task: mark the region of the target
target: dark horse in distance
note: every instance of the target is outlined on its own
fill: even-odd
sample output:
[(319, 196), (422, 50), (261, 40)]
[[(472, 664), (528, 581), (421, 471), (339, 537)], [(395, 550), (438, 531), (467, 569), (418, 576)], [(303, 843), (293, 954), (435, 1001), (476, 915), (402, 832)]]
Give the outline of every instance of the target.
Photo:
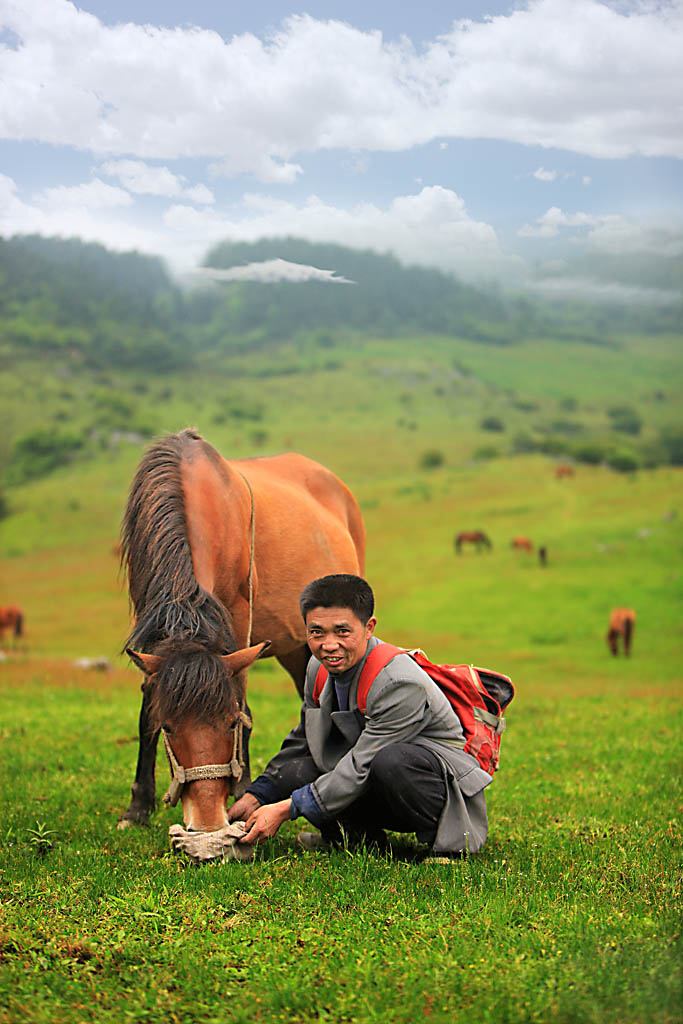
[(24, 614), (18, 606), (9, 605), (0, 607), (0, 640), (3, 640), (5, 629), (11, 629), (15, 640), (23, 635)]
[(614, 656), (618, 655), (619, 639), (623, 641), (623, 651), (625, 656), (630, 656), (631, 646), (635, 626), (636, 616), (635, 611), (628, 607), (619, 607), (612, 610), (610, 614), (608, 631), (606, 639), (609, 649)]
[(227, 461), (192, 429), (160, 439), (145, 454), (133, 480), (121, 530), (121, 559), (127, 573), (134, 622), (126, 647), (131, 658), (144, 674), (139, 729), (139, 754), (131, 802), (118, 825), (146, 821), (155, 804), (154, 765), (158, 738), (161, 731), (174, 777), (165, 801), (173, 804), (181, 796), (186, 829), (214, 832), (227, 824), (225, 808), (228, 795), (240, 795), (249, 781), (248, 742), (251, 723), (246, 700), (246, 670), (264, 653), (277, 658), (302, 693), (308, 652), (298, 602), (303, 587), (315, 577), (336, 572), (364, 572), (365, 532), (359, 508), (349, 489), (326, 468), (298, 454)]
[(468, 531), (462, 532), (455, 537), (454, 542), (454, 547), (457, 554), (461, 553), (463, 543), (470, 543), (476, 546), (477, 552), (484, 548), (490, 550), (492, 547), (492, 543), (488, 537), (483, 531), (478, 530), (476, 531)]

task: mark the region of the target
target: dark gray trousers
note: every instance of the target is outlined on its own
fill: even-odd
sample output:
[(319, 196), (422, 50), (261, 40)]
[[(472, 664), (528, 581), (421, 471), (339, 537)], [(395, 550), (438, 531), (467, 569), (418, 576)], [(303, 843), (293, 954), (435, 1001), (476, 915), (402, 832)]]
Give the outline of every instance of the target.
[[(321, 828), (322, 835), (333, 841), (339, 841), (341, 827), (351, 838), (372, 837), (384, 829), (399, 832), (414, 832), (419, 841), (431, 844), (436, 834), (437, 827), (446, 799), (446, 785), (439, 759), (426, 748), (411, 743), (397, 743), (386, 746), (376, 755), (371, 764), (368, 783), (361, 796), (341, 812), (335, 820)], [(312, 782), (322, 774), (311, 757), (293, 759), (279, 768), (276, 775), (269, 775), (269, 782), (277, 786), (277, 795), (273, 797), (273, 802), (287, 798), (297, 789)]]

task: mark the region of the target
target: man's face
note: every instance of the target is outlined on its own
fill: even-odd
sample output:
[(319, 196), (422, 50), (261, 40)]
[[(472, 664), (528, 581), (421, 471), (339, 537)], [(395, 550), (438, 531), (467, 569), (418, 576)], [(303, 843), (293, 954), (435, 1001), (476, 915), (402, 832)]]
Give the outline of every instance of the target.
[(372, 617), (364, 624), (349, 608), (337, 607), (328, 608), (316, 607), (308, 612), (305, 620), (308, 645), (314, 656), (318, 658), (330, 674), (339, 675), (356, 665), (364, 656), (368, 641), (373, 634), (377, 619)]

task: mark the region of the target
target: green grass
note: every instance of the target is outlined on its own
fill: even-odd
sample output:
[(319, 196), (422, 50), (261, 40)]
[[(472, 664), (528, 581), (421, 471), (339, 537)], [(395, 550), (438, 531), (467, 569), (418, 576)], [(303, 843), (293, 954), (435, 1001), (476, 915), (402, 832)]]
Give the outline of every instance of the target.
[[(642, 697), (616, 706), (611, 698), (524, 700), (509, 714), (513, 726), (504, 739), (504, 766), (490, 791), (491, 836), (481, 856), (447, 867), (415, 864), (416, 845), (396, 836), (396, 859), (364, 853), (306, 854), (294, 846), (295, 823), (288, 824), (251, 865), (187, 866), (168, 852), (167, 826), (179, 817), (177, 810), (157, 813), (150, 828), (118, 833), (114, 822), (125, 798), (134, 758), (135, 702), (132, 672), (87, 686), (66, 670), (40, 671), (24, 665), (19, 677), (2, 667), (2, 792), (22, 795), (6, 806), (1, 841), (0, 1021), (273, 1021), (411, 1021), (418, 1013), (434, 1020), (537, 1021), (665, 1021), (678, 1019), (677, 905), (680, 898), (680, 833), (673, 819), (681, 796), (675, 760), (681, 713), (668, 714), (655, 730), (646, 725), (661, 716), (661, 703)], [(253, 675), (252, 700), (258, 724), (253, 745), (257, 763), (263, 763), (296, 715), (296, 700), (276, 674), (265, 669)], [(53, 848), (41, 856), (28, 831), (39, 821), (55, 831)]]
[[(654, 389), (670, 395), (675, 385), (671, 339), (629, 340), (624, 350), (562, 347), (505, 350), (432, 339), (428, 361), (417, 339), (412, 354), (388, 341), (351, 342), (338, 370), (325, 369), (319, 351), (284, 346), (272, 359), (311, 361), (306, 375), (258, 377), (268, 362), (250, 355), (226, 364), (225, 375), (192, 374), (139, 384), (111, 375), (164, 430), (194, 424), (228, 457), (296, 448), (328, 464), (351, 486), (363, 509), (368, 535), (367, 574), (377, 593), (380, 637), (424, 649), (435, 660), (472, 661), (511, 674), (517, 689), (503, 740), (501, 769), (487, 794), (492, 832), (482, 854), (450, 866), (420, 865), (412, 839), (394, 836), (395, 858), (362, 853), (307, 854), (294, 845), (300, 823), (288, 823), (251, 865), (190, 866), (169, 852), (168, 829), (180, 810), (157, 812), (148, 828), (117, 833), (115, 822), (128, 800), (135, 764), (139, 682), (118, 654), (128, 628), (128, 606), (113, 550), (127, 489), (142, 449), (129, 443), (9, 492), (11, 515), (0, 524), (1, 603), (19, 603), (26, 613), (26, 637), (0, 666), (0, 781), (5, 799), (0, 835), (0, 1023), (271, 1021), (491, 1021), (671, 1022), (681, 1020), (680, 926), (681, 526), (682, 471), (667, 467), (626, 477), (602, 467), (578, 467), (573, 479), (555, 480), (554, 461), (537, 455), (472, 462), (475, 447), (500, 439), (478, 428), (486, 414), (503, 415), (509, 434), (534, 422), (562, 416), (561, 397), (578, 398), (578, 416), (602, 430), (608, 405), (624, 400), (638, 408), (652, 432), (671, 414), (670, 398), (655, 404)], [(248, 687), (256, 724), (252, 742), (252, 769), (261, 770), (299, 714), (293, 686), (274, 662), (253, 669)], [(63, 386), (26, 365), (6, 394), (10, 434), (25, 431), (58, 411)], [(638, 611), (633, 658), (611, 659), (604, 640), (609, 609), (627, 603)], [(490, 553), (453, 553), (456, 532), (484, 528), (495, 544)], [(221, 416), (222, 407), (239, 402), (263, 405), (263, 419), (252, 423)], [(509, 548), (516, 533), (548, 548), (548, 566)], [(74, 668), (73, 658), (99, 655), (112, 659), (113, 672), (100, 674)], [(431, 471), (418, 469), (421, 454), (431, 447), (445, 453), (445, 464)], [(88, 400), (77, 396), (70, 416), (86, 430)], [(456, 355), (476, 379), (449, 375)], [(261, 448), (249, 436), (256, 427), (269, 435)], [(159, 791), (166, 787), (167, 767), (159, 755)]]

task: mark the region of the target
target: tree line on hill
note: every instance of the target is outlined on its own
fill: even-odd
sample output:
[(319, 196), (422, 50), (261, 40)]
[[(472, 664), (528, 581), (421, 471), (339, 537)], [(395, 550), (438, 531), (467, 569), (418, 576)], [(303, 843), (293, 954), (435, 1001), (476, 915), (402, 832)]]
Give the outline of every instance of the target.
[(559, 304), (467, 285), (435, 269), (402, 266), (393, 256), (288, 238), (247, 243), (221, 242), (203, 260), (206, 267), (227, 268), (277, 258), (330, 270), (356, 283), (349, 285), (310, 282), (305, 284), (236, 282), (191, 289), (181, 287), (168, 273), (161, 259), (136, 253), (114, 253), (95, 243), (30, 236), (0, 240), (0, 345), (5, 358), (67, 350), (91, 366), (171, 369), (191, 365), (200, 354), (225, 351), (249, 344), (274, 345), (301, 330), (356, 331), (385, 336), (440, 334), (493, 345), (510, 345), (526, 338), (543, 337), (610, 345), (615, 332), (639, 330), (678, 330), (680, 310), (588, 305), (575, 302)]
[[(569, 302), (556, 304), (467, 285), (434, 269), (404, 266), (391, 256), (289, 238), (246, 243), (222, 242), (206, 254), (204, 266), (222, 269), (278, 258), (331, 271), (355, 284), (224, 283), (186, 289), (171, 277), (160, 258), (133, 253), (114, 253), (97, 244), (27, 235), (0, 241), (0, 357), (5, 372), (11, 374), (15, 363), (68, 359), (70, 372), (100, 375), (112, 370), (162, 373), (220, 359), (221, 355), (266, 349), (307, 334), (330, 348), (347, 333), (417, 339), (433, 333), (490, 345), (512, 345), (535, 337), (616, 346), (618, 332), (680, 331), (680, 311), (670, 307), (617, 307)], [(87, 446), (82, 433), (37, 426), (28, 435), (5, 437), (0, 449), (0, 471), (6, 487), (43, 475), (83, 454)], [(108, 431), (137, 430), (145, 436), (149, 432), (130, 401), (104, 388), (92, 392), (92, 436)], [(605, 451), (579, 449), (559, 425), (548, 438), (522, 434), (513, 439), (512, 454), (536, 450), (550, 455), (573, 454), (589, 462), (605, 459)], [(683, 435), (664, 431), (651, 461), (683, 464)], [(641, 429), (635, 410), (624, 407), (610, 413), (615, 432), (637, 437)], [(481, 457), (493, 457), (497, 446), (486, 445)], [(632, 457), (628, 469), (649, 463), (640, 455), (640, 462)], [(481, 429), (502, 432), (490, 423)], [(0, 519), (7, 507), (0, 499)]]

